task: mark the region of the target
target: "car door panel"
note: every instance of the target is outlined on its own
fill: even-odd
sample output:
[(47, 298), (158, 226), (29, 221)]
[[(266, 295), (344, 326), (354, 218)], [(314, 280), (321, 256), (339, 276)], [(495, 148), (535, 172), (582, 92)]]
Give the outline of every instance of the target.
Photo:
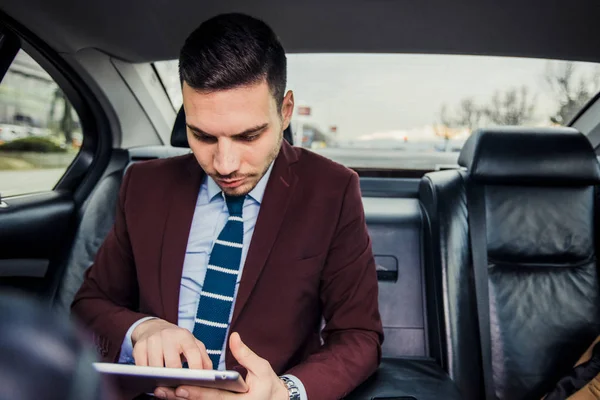
[(39, 290), (50, 267), (62, 253), (67, 245), (72, 227), (75, 205), (69, 193), (49, 192), (38, 194), (4, 199), (6, 206), (0, 209), (0, 286), (17, 288), (29, 290)]

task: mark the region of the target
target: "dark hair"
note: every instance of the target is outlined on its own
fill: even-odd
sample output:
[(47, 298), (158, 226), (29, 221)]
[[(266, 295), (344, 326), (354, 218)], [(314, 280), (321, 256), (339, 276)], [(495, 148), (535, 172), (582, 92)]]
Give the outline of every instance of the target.
[(179, 71), (181, 83), (185, 82), (191, 87), (198, 90), (224, 90), (260, 82), (266, 80), (279, 108), (282, 104), (286, 85), (286, 58), (284, 49), (272, 29), (262, 21), (244, 14), (231, 13), (216, 16), (202, 23), (186, 40), (180, 53), (179, 64)]

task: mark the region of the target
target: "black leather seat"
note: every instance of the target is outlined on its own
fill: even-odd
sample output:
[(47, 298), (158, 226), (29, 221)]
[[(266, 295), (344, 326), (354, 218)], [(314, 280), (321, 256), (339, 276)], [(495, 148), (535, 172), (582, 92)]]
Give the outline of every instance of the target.
[(448, 400), (460, 400), (461, 396), (455, 384), (434, 360), (414, 359), (404, 359), (384, 358), (377, 372), (345, 398), (351, 400), (437, 400), (441, 399)]
[(515, 129), (478, 130), (465, 144), (458, 163), (467, 169), (428, 173), (420, 183), (420, 197), (428, 219), (429, 248), (426, 269), (429, 286), (439, 296), (434, 300), (442, 318), (430, 320), (430, 329), (438, 332), (439, 341), (431, 341), (432, 353), (438, 357), (467, 400), (483, 399), (482, 367), (475, 293), (473, 283), (466, 188), (470, 185), (483, 186), (486, 232), (473, 232), (487, 239), (487, 254), (491, 351), (491, 366), (494, 390), (498, 399), (539, 399), (573, 364), (600, 331), (600, 292), (596, 260), (598, 200), (595, 186), (600, 182), (600, 169), (594, 152), (586, 137), (571, 128), (541, 129)]
[(65, 315), (70, 315), (70, 307), (76, 293), (83, 282), (85, 272), (92, 264), (97, 251), (114, 223), (115, 214), (119, 191), (124, 172), (130, 161), (128, 150), (113, 150), (112, 158), (103, 176), (97, 186), (81, 208), (79, 225), (61, 275), (57, 276), (56, 289), (53, 295), (53, 307), (59, 312)]
[[(131, 151), (120, 149), (113, 150), (111, 161), (99, 183), (85, 203), (80, 211), (79, 224), (74, 240), (62, 269), (55, 278), (54, 291), (50, 295), (54, 307), (59, 313), (70, 315), (70, 306), (83, 281), (85, 272), (91, 265), (100, 246), (114, 223), (115, 214), (119, 191), (123, 176), (128, 166), (138, 158), (143, 160), (180, 155), (180, 152), (172, 152), (169, 147), (154, 146), (149, 148), (136, 148)], [(189, 148), (185, 131), (185, 115), (182, 107), (176, 118), (171, 138), (172, 147)]]

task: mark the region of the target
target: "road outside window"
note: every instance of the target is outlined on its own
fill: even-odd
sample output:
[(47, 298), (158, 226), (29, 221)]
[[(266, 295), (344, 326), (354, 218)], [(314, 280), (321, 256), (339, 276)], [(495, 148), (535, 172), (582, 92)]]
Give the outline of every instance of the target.
[(0, 194), (4, 197), (52, 190), (76, 156), (81, 146), (83, 140), (79, 118), (66, 96), (49, 74), (21, 49), (0, 84)]

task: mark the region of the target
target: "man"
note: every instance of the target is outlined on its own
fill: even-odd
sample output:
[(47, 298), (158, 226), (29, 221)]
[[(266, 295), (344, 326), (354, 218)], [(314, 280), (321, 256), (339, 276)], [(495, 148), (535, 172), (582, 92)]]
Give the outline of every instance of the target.
[(182, 360), (191, 368), (235, 369), (245, 374), (250, 391), (242, 396), (201, 388), (156, 389), (155, 395), (163, 398), (316, 399), (342, 398), (375, 371), (381, 356), (382, 328), (378, 309), (376, 272), (361, 201), (357, 174), (324, 158), (282, 142), (283, 130), (289, 126), (294, 104), (293, 92), (286, 92), (286, 56), (273, 31), (261, 21), (241, 14), (226, 14), (207, 21), (189, 36), (180, 53), (180, 70), (188, 139), (193, 155), (135, 164), (129, 169), (122, 184), (115, 222), (72, 305), (73, 312), (94, 332), (96, 342), (106, 360), (154, 366), (182, 367)]

